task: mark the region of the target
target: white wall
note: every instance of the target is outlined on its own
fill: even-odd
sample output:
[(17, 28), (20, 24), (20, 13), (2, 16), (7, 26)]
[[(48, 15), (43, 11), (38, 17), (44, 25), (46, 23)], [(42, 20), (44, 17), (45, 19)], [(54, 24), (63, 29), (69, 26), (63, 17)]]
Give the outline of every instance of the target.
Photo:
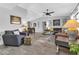
[[(37, 25), (35, 28), (36, 32), (43, 32), (43, 28), (42, 23), (43, 22), (45, 21), (49, 23), (48, 27), (49, 26), (53, 26), (53, 29), (54, 28), (62, 28), (63, 24), (63, 20), (69, 19), (66, 17), (68, 16), (58, 16), (54, 17), (42, 17), (35, 19), (37, 20), (29, 21), (32, 23), (32, 27), (33, 27), (33, 23), (36, 23)], [(60, 19), (60, 26), (54, 26), (53, 25), (53, 20), (55, 20), (56, 19)]]
[(25, 20), (26, 12), (26, 10), (24, 13), (24, 10), (22, 8), (18, 7), (11, 10), (5, 9), (7, 8), (0, 7), (0, 32), (6, 30), (12, 30), (16, 29), (20, 27), (20, 25), (18, 25), (10, 24), (10, 15), (18, 16), (21, 17), (21, 21), (24, 20)]

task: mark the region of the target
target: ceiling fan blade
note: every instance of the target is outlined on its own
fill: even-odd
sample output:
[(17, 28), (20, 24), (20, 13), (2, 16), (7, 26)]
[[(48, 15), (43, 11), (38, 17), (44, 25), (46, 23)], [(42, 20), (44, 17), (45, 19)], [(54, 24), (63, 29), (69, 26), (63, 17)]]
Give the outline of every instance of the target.
[(55, 12), (51, 12), (49, 13), (53, 13)]
[(48, 15), (51, 16), (51, 14)]
[(42, 12), (45, 13), (47, 12)]

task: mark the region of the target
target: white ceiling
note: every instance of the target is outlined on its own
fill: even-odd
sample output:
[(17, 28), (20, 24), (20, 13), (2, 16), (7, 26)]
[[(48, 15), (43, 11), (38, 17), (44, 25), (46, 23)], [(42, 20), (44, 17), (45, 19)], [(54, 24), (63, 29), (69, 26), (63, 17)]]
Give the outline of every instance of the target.
[(14, 8), (19, 6), (20, 7), (24, 9), (29, 13), (25, 14), (29, 17), (26, 17), (28, 18), (32, 17), (30, 18), (34, 17), (33, 18), (37, 17), (36, 18), (44, 15), (43, 14), (42, 12), (46, 11), (46, 9), (49, 9), (49, 11), (54, 11), (56, 12), (51, 15), (56, 16), (67, 16), (71, 14), (69, 13), (73, 13), (72, 12), (76, 6), (78, 4), (76, 3), (0, 3), (0, 7), (3, 7), (10, 10), (14, 9)]
[(47, 10), (45, 9), (49, 9), (50, 11), (54, 11), (56, 12), (52, 15), (57, 16), (63, 16), (68, 15), (73, 11), (77, 4), (78, 3), (39, 3), (33, 4), (35, 3), (31, 3), (29, 4), (20, 4), (19, 6), (23, 7), (24, 8), (32, 11), (36, 13), (40, 14), (45, 11)]

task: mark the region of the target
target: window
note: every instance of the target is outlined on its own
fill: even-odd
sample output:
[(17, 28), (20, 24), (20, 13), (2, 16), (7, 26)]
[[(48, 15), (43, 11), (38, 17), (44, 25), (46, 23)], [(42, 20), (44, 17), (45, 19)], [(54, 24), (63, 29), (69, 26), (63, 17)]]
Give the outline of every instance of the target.
[(75, 14), (75, 19), (78, 20), (79, 20), (79, 12), (77, 12), (76, 16)]

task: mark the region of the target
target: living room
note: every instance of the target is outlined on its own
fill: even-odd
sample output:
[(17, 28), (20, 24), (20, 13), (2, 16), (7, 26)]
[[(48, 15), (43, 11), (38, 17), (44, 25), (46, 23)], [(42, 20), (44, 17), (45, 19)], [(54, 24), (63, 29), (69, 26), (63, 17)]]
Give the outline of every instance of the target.
[[(65, 28), (63, 28), (64, 24), (69, 20), (71, 19), (75, 19), (76, 21), (74, 22), (78, 21), (79, 11), (78, 13), (79, 7), (79, 3), (0, 3), (0, 20), (1, 18), (0, 23), (0, 55), (71, 55), (71, 52), (70, 54), (69, 49), (62, 47), (60, 47), (60, 52), (58, 51), (59, 49), (58, 45), (63, 45), (62, 42), (56, 41), (54, 40), (57, 39), (56, 36), (57, 33), (66, 32)], [(64, 46), (66, 45), (65, 43)], [(63, 39), (65, 39), (64, 37)]]

